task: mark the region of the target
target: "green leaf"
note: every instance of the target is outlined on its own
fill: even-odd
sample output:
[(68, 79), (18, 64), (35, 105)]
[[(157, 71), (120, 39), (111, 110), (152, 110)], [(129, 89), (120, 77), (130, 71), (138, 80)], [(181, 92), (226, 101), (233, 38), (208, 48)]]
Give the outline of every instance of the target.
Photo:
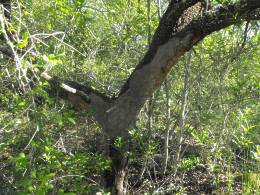
[(23, 101), (19, 103), (18, 106), (20, 107), (24, 107), (25, 106), (25, 102)]
[(25, 158), (26, 157), (24, 153), (20, 153), (18, 157), (19, 158)]
[(27, 31), (22, 35), (22, 39), (17, 45), (18, 47), (22, 49), (23, 48), (27, 46), (28, 44), (28, 39), (30, 35), (28, 31)]
[(67, 120), (72, 123), (75, 124), (76, 124), (75, 120), (73, 118), (69, 117), (68, 116)]

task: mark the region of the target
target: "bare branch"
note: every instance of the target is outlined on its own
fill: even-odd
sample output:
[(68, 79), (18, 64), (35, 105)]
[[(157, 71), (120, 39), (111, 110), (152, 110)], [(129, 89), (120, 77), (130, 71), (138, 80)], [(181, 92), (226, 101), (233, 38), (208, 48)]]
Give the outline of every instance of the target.
[[(111, 136), (116, 136), (126, 134), (128, 128), (136, 121), (138, 114), (145, 102), (162, 83), (165, 79), (166, 76), (173, 66), (177, 63), (180, 58), (196, 44), (209, 34), (244, 20), (245, 16), (252, 11), (260, 7), (260, 0), (241, 0), (241, 1), (219, 10), (215, 10), (207, 12), (200, 17), (196, 17), (188, 24), (183, 28), (170, 36), (170, 31), (165, 31), (166, 38), (161, 36), (162, 41), (155, 42), (157, 36), (161, 37), (159, 29), (168, 29), (164, 22), (171, 11), (171, 10), (175, 10), (173, 6), (169, 8), (164, 15), (154, 36), (153, 41), (148, 51), (141, 62), (137, 66), (123, 87), (119, 96), (114, 102), (112, 107), (106, 114), (107, 119), (106, 128), (111, 134)], [(193, 3), (196, 1), (188, 1)]]
[[(145, 65), (149, 63), (150, 63), (156, 52), (158, 48), (159, 47), (167, 42), (172, 36), (175, 31), (175, 33), (177, 32), (178, 22), (180, 18), (183, 14), (185, 10), (197, 3), (202, 1), (200, 0), (194, 0), (180, 1), (172, 0), (169, 5), (166, 11), (160, 20), (159, 26), (158, 26), (152, 39), (152, 41), (147, 52), (146, 53), (143, 58), (136, 67), (136, 70), (141, 68)], [(128, 80), (124, 85), (121, 90), (120, 95), (124, 93), (127, 90), (131, 76)]]
[[(203, 4), (201, 0), (172, 0), (167, 10), (161, 19), (158, 27), (152, 39), (149, 49), (137, 66), (127, 81), (122, 88), (120, 94), (117, 98), (110, 98), (90, 87), (82, 85), (76, 82), (70, 81), (64, 81), (56, 77), (52, 77), (45, 73), (41, 76), (50, 83), (52, 91), (58, 92), (59, 97), (63, 98), (74, 104), (86, 109), (90, 108), (94, 110), (94, 116), (111, 138), (118, 136), (123, 136), (127, 135), (127, 130), (136, 120), (139, 112), (145, 102), (162, 83), (170, 70), (176, 64), (180, 58), (196, 44), (209, 34), (229, 26), (245, 20), (255, 19), (259, 18), (260, 0), (241, 0), (233, 5), (224, 6), (219, 9), (213, 9), (202, 13)], [(5, 38), (8, 40), (7, 35)]]
[(103, 118), (106, 111), (110, 106), (112, 99), (93, 89), (89, 87), (85, 86), (73, 81), (64, 81), (55, 76), (56, 77), (52, 77), (46, 73), (41, 74), (42, 78), (43, 78), (49, 82), (51, 88), (49, 92), (51, 94), (55, 93), (58, 97), (66, 100), (72, 104), (81, 108), (82, 109), (91, 111), (96, 120), (102, 125), (104, 121)]
[[(179, 3), (174, 3), (175, 1), (171, 2), (167, 10), (163, 16), (155, 33), (151, 44), (149, 49), (143, 58), (122, 88), (120, 94), (121, 95), (126, 92), (129, 87), (130, 83), (137, 71), (145, 66), (151, 65), (153, 60), (155, 60), (157, 54), (159, 49), (165, 45), (169, 44), (169, 41), (173, 43), (173, 52), (176, 48), (176, 51), (169, 54), (169, 58), (167, 64), (168, 68), (164, 69), (164, 74), (168, 72), (173, 65), (168, 63), (172, 59), (174, 63), (177, 63), (179, 57), (180, 57), (187, 51), (191, 49), (194, 45), (200, 41), (206, 36), (214, 32), (227, 27), (231, 25), (235, 24), (243, 20), (247, 20), (250, 18), (257, 18), (259, 15), (260, 0), (242, 0), (232, 5), (227, 6), (223, 6), (221, 9), (213, 10), (206, 12), (200, 17), (196, 17), (180, 31), (176, 31), (175, 27), (179, 18), (180, 18), (182, 13), (190, 7), (200, 1), (192, 0), (190, 1), (182, 1)], [(179, 44), (189, 37), (189, 39), (186, 45)], [(177, 58), (176, 54), (179, 53)]]

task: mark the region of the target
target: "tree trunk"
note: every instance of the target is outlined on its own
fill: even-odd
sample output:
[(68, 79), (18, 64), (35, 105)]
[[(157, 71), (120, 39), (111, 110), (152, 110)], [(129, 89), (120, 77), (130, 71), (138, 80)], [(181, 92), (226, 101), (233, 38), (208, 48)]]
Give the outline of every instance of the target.
[(108, 156), (110, 157), (111, 161), (111, 169), (107, 171), (106, 171), (104, 176), (105, 178), (106, 188), (110, 190), (113, 195), (125, 195), (127, 190), (127, 181), (128, 161), (127, 152), (128, 146), (118, 147), (114, 145), (115, 141), (114, 139), (109, 141), (108, 146)]
[[(180, 58), (196, 44), (207, 36), (214, 32), (227, 27), (233, 24), (239, 23), (243, 20), (256, 20), (260, 18), (259, 10), (260, 4), (260, 0), (241, 0), (233, 4), (225, 5), (220, 9), (213, 9), (201, 15), (202, 5), (201, 0), (193, 0), (181, 1), (171, 0), (168, 7), (160, 20), (158, 27), (155, 31), (154, 35), (151, 39), (150, 47), (122, 87), (119, 93), (116, 97), (111, 98), (88, 86), (82, 85), (76, 82), (68, 81), (64, 82), (57, 77), (51, 77), (45, 71), (40, 75), (48, 81), (55, 92), (59, 90), (59, 96), (80, 107), (85, 110), (90, 110), (96, 120), (101, 126), (106, 134), (111, 138), (108, 145), (107, 154), (111, 159), (111, 170), (105, 174), (106, 186), (111, 190), (112, 194), (126, 194), (127, 155), (128, 147), (117, 147), (113, 145), (117, 137), (123, 137), (126, 141), (128, 129), (135, 123), (139, 112), (147, 100), (162, 83), (173, 66), (178, 62)], [(181, 118), (185, 118), (185, 111), (187, 95), (185, 91)], [(184, 121), (180, 121), (179, 125), (181, 134), (183, 133), (184, 125)], [(185, 23), (179, 26), (179, 21), (185, 21)], [(150, 4), (150, 0), (146, 1)]]

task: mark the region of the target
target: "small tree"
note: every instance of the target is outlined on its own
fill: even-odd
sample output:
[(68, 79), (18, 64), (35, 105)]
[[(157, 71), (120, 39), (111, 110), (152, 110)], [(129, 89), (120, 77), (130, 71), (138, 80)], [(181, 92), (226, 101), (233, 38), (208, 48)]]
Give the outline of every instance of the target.
[[(208, 9), (209, 6), (200, 0), (189, 0), (183, 1), (171, 0), (167, 9), (163, 15), (151, 41), (149, 48), (128, 79), (121, 89), (119, 94), (115, 97), (111, 98), (88, 86), (85, 86), (73, 81), (64, 81), (56, 77), (52, 77), (45, 72), (40, 75), (49, 82), (51, 87), (50, 92), (58, 92), (60, 97), (77, 106), (81, 109), (94, 110), (93, 115), (96, 120), (100, 125), (105, 133), (107, 143), (107, 154), (111, 159), (112, 163), (111, 167), (111, 171), (105, 174), (105, 178), (107, 185), (113, 194), (126, 194), (126, 189), (125, 182), (128, 163), (127, 151), (130, 149), (128, 145), (129, 137), (128, 131), (136, 121), (139, 112), (147, 100), (162, 83), (171, 69), (186, 52), (199, 42), (212, 33), (242, 21), (255, 20), (260, 18), (260, 0), (241, 0), (233, 4), (226, 5), (222, 5), (216, 8), (212, 8)], [(5, 15), (9, 20), (10, 10), (10, 1), (1, 1), (5, 8)], [(115, 146), (114, 143), (119, 136), (123, 141), (121, 146)], [(2, 47), (2, 52), (14, 58), (16, 57), (8, 50), (4, 51)], [(6, 34), (3, 39), (8, 39)]]

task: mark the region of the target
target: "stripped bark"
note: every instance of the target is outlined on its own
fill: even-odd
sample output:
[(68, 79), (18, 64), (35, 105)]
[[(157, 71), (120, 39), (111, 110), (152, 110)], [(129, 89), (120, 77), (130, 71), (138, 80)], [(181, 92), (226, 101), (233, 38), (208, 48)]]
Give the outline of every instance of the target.
[[(191, 22), (185, 25), (180, 31), (176, 31), (176, 25), (179, 19), (185, 10), (198, 2), (198, 0), (179, 1), (171, 1), (168, 8), (163, 16), (153, 37), (149, 49), (135, 69), (127, 81), (123, 86), (119, 95), (114, 99), (108, 102), (94, 93), (91, 93), (90, 104), (94, 107), (97, 112), (96, 116), (97, 120), (101, 125), (106, 134), (113, 139), (118, 136), (123, 137), (127, 137), (129, 127), (135, 123), (138, 114), (145, 102), (162, 83), (170, 70), (187, 51), (209, 34), (239, 22), (243, 19), (258, 19), (256, 9), (260, 7), (260, 1), (256, 0), (242, 0), (239, 2), (225, 7), (219, 10), (212, 10), (207, 12), (198, 18), (194, 18)], [(115, 181), (111, 184), (115, 190), (111, 190), (116, 194), (125, 194), (125, 188), (124, 184), (125, 176), (124, 166), (119, 166), (121, 169), (116, 168), (119, 159), (110, 155), (112, 162), (112, 176), (109, 178)], [(124, 157), (119, 164), (124, 164)], [(253, 12), (256, 13), (249, 17)]]

